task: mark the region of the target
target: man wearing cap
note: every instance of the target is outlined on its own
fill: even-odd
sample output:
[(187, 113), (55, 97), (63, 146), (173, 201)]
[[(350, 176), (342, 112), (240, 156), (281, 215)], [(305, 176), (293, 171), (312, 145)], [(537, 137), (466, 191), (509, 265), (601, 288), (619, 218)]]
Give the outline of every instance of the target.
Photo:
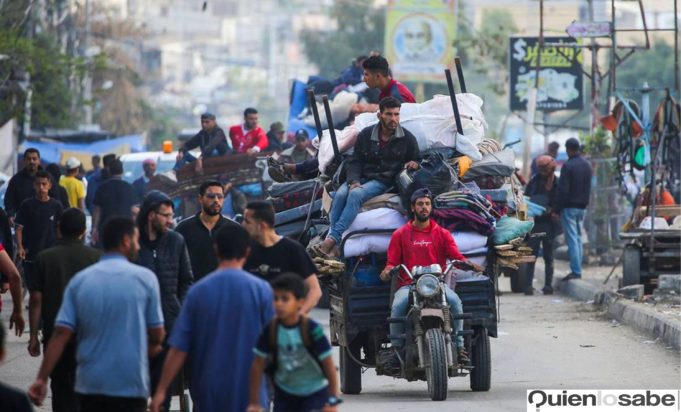
[[(178, 149), (177, 162), (174, 168), (176, 171), (185, 164), (196, 161), (196, 170), (200, 172), (203, 166), (202, 159), (205, 158), (225, 155), (228, 150), (228, 145), (224, 130), (217, 125), (215, 114), (210, 113), (205, 113), (201, 115), (201, 130)], [(192, 155), (189, 151), (198, 147), (201, 149), (201, 154), (198, 159)]]
[(280, 157), (282, 162), (289, 163), (300, 163), (315, 157), (315, 151), (309, 147), (309, 137), (308, 132), (304, 129), (299, 129), (295, 135), (295, 146), (287, 149), (282, 152)]
[[(469, 261), (460, 253), (452, 236), (449, 232), (430, 219), (432, 208), (432, 193), (427, 189), (418, 189), (411, 195), (411, 211), (414, 219), (397, 230), (392, 235), (387, 253), (387, 265), (380, 275), (381, 279), (386, 282), (390, 280), (390, 272), (393, 267), (403, 264), (410, 270), (415, 266), (428, 266), (432, 264), (439, 264), (444, 271), (448, 259), (460, 261), (477, 272), (485, 271), (482, 267)], [(406, 273), (400, 272), (397, 281), (397, 287), (392, 304), (391, 318), (407, 316), (408, 304), (411, 280)], [(453, 315), (463, 313), (461, 301), (454, 291), (447, 286), (445, 290), (446, 299)], [(455, 341), (460, 363), (468, 363), (469, 359), (464, 347), (463, 337), (457, 335)], [(403, 333), (404, 325), (397, 323), (390, 323), (390, 334), (394, 336)], [(453, 324), (455, 333), (463, 329), (463, 320), (454, 320)], [(392, 339), (392, 345), (397, 349), (402, 347), (403, 343), (401, 339)]]
[(341, 243), (342, 234), (346, 231), (355, 219), (362, 205), (366, 201), (387, 191), (394, 183), (395, 178), (403, 169), (418, 170), (419, 147), (413, 134), (399, 125), (401, 102), (393, 97), (387, 97), (379, 102), (378, 124), (364, 129), (359, 133), (352, 157), (347, 162), (347, 180), (335, 193), (330, 214), (330, 228), (329, 233), (324, 241), (312, 247), (312, 254), (324, 257), (331, 257), (336, 254), (333, 249)]
[[(157, 190), (151, 190), (144, 199), (137, 218), (137, 224), (140, 235), (140, 250), (135, 263), (151, 270), (156, 275), (160, 287), (161, 301), (165, 330), (169, 337), (180, 310), (182, 302), (193, 281), (193, 275), (185, 240), (181, 234), (172, 230), (174, 210), (172, 200), (164, 193)], [(168, 347), (165, 343), (160, 355), (150, 360), (150, 375), (152, 392), (154, 392), (160, 378), (162, 367)], [(168, 410), (170, 398), (168, 396), (165, 410)]]
[(86, 192), (84, 183), (77, 177), (81, 163), (76, 157), (70, 157), (66, 163), (66, 174), (59, 179), (59, 185), (63, 187), (66, 191), (68, 196), (69, 206), (83, 210), (85, 209), (85, 202)]
[(583, 254), (583, 247), (581, 239), (581, 227), (585, 214), (585, 210), (589, 203), (591, 186), (592, 170), (590, 163), (580, 156), (580, 141), (575, 138), (569, 138), (565, 144), (569, 160), (563, 165), (558, 183), (558, 198), (556, 202), (556, 212), (560, 214), (561, 223), (565, 235), (570, 261), (570, 273), (563, 278), (564, 281), (581, 278)]
[(292, 145), (285, 141), (285, 132), (283, 124), (280, 122), (275, 122), (271, 124), (270, 129), (266, 134), (268, 141), (267, 151), (273, 151), (278, 152), (282, 150), (287, 149)]
[(244, 112), (244, 123), (232, 126), (229, 130), (229, 134), (233, 149), (237, 153), (255, 154), (268, 148), (268, 140), (266, 134), (263, 129), (258, 126), (258, 113), (256, 109), (252, 108), (247, 108)]
[(155, 159), (149, 158), (144, 160), (143, 164), (143, 168), (144, 174), (133, 182), (133, 187), (139, 199), (143, 199), (146, 194), (147, 190), (147, 185), (152, 177), (155, 175), (157, 166)]

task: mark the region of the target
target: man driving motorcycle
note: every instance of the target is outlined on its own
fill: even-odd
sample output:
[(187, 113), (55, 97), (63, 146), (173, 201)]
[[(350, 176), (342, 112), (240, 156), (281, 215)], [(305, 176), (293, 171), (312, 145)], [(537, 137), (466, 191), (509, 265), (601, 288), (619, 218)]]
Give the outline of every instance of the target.
[[(414, 219), (395, 231), (392, 235), (387, 254), (387, 265), (380, 275), (384, 282), (390, 281), (390, 273), (393, 267), (403, 264), (411, 270), (414, 266), (428, 266), (434, 263), (438, 264), (445, 270), (447, 258), (464, 262), (476, 271), (481, 272), (483, 268), (469, 261), (460, 253), (452, 236), (449, 232), (430, 219), (432, 208), (432, 193), (427, 189), (418, 189), (411, 195), (411, 209)], [(408, 304), (411, 280), (406, 274), (401, 272), (397, 280), (397, 287), (391, 309), (391, 318), (404, 317), (408, 311)], [(451, 288), (445, 287), (445, 295), (452, 315), (463, 313), (461, 300)], [(459, 363), (466, 364), (471, 362), (465, 349), (463, 337), (457, 335), (455, 339)], [(390, 334), (394, 336), (404, 333), (404, 325), (400, 323), (390, 323)], [(458, 332), (463, 329), (463, 320), (453, 320), (453, 331)], [(398, 339), (391, 339), (392, 346), (397, 349), (402, 348), (402, 341)]]

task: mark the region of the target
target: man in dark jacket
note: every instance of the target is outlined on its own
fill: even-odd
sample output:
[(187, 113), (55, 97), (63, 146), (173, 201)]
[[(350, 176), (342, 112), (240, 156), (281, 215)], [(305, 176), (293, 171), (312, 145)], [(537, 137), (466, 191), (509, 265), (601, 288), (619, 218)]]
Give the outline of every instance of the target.
[(347, 163), (347, 181), (335, 192), (330, 217), (331, 226), (327, 238), (320, 244), (313, 248), (313, 252), (322, 256), (328, 256), (336, 245), (340, 244), (343, 232), (352, 224), (364, 202), (385, 192), (392, 184), (398, 173), (405, 168), (413, 170), (418, 168), (419, 148), (414, 136), (399, 124), (401, 103), (393, 97), (386, 97), (379, 102), (378, 124), (364, 129), (359, 134), (354, 149), (354, 153)]
[[(207, 113), (201, 114), (201, 125), (202, 129), (194, 136), (182, 145), (178, 150), (177, 161), (174, 169), (177, 170), (185, 164), (196, 161), (196, 167), (197, 171), (202, 170), (202, 159), (215, 156), (221, 156), (226, 154), (229, 148), (224, 130), (217, 125), (215, 114)], [(198, 159), (189, 153), (189, 151), (198, 147), (201, 149), (201, 154)]]
[(23, 201), (34, 196), (34, 191), (33, 182), (35, 174), (40, 168), (41, 159), (39, 151), (34, 148), (29, 148), (25, 150), (23, 157), (24, 168), (16, 174), (10, 179), (4, 199), (5, 209), (12, 222), (20, 206)]
[(590, 197), (592, 170), (590, 163), (580, 156), (580, 142), (575, 138), (569, 138), (565, 144), (569, 160), (563, 165), (558, 185), (558, 194), (557, 209), (560, 213), (562, 226), (564, 231), (570, 259), (570, 267), (571, 271), (563, 280), (577, 279), (581, 278), (581, 268), (583, 256), (583, 248), (581, 238), (581, 226)]
[(93, 201), (92, 224), (92, 243), (99, 246), (99, 232), (109, 218), (116, 216), (133, 217), (133, 208), (140, 202), (132, 185), (123, 179), (123, 166), (121, 160), (115, 159), (109, 163), (107, 171), (110, 176), (98, 187)]
[[(173, 202), (168, 196), (161, 192), (155, 190), (148, 193), (144, 200), (137, 219), (137, 223), (140, 234), (140, 249), (136, 263), (153, 271), (157, 277), (159, 282), (165, 330), (168, 335), (172, 332), (172, 328), (181, 308), (181, 303), (193, 281), (193, 276), (186, 244), (184, 238), (177, 232), (170, 230), (173, 223)], [(168, 347), (164, 344), (164, 349), (160, 355), (150, 360), (150, 374), (153, 393), (160, 378), (162, 367)], [(168, 398), (165, 410), (168, 410), (170, 398)]]
[[(542, 291), (546, 296), (553, 293), (552, 283), (554, 268), (553, 252), (558, 216), (554, 213), (558, 191), (558, 184), (555, 178), (556, 161), (549, 155), (541, 155), (536, 160), (537, 172), (528, 183), (524, 194), (529, 197), (531, 201), (545, 208), (545, 212), (539, 216), (535, 216), (534, 221), (533, 233), (545, 233), (545, 237), (532, 237), (527, 244), (532, 248), (534, 256), (538, 256), (540, 246), (543, 251), (543, 257), (545, 264), (545, 279)], [(527, 263), (525, 295), (532, 295), (534, 291), (532, 285), (534, 276), (535, 262)]]

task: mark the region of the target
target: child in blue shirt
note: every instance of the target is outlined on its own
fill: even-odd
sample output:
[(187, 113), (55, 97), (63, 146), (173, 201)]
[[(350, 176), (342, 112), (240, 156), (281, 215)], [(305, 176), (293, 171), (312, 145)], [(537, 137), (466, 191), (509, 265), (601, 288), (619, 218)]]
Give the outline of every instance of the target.
[(261, 412), (258, 391), (263, 373), (267, 371), (274, 383), (274, 412), (336, 412), (336, 407), (341, 401), (338, 397), (338, 384), (331, 346), (320, 325), (300, 313), (305, 299), (306, 289), (304, 282), (299, 275), (288, 273), (280, 276), (273, 281), (275, 318), (263, 331), (254, 350), (255, 356), (250, 375), (250, 402), (247, 412)]

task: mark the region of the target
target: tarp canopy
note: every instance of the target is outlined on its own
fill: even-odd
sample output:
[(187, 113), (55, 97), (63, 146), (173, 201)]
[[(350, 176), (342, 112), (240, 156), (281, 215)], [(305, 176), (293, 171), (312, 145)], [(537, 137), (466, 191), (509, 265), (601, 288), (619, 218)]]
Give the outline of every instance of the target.
[(119, 155), (134, 152), (142, 152), (147, 151), (147, 146), (145, 140), (142, 135), (129, 135), (107, 140), (102, 140), (91, 143), (70, 143), (35, 141), (24, 141), (19, 148), (20, 153), (29, 148), (35, 148), (39, 150), (42, 162), (64, 164), (67, 159), (72, 156), (78, 158), (83, 164), (86, 169), (91, 168), (91, 157), (95, 154), (102, 155), (112, 153)]

